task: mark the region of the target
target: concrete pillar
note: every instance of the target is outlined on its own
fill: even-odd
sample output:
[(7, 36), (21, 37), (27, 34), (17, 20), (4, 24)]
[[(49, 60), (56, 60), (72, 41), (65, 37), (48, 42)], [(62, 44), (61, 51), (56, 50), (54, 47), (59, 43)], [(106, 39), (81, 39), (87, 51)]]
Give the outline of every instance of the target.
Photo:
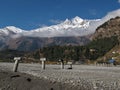
[(42, 68), (44, 71), (45, 67), (45, 61), (42, 61)]
[(15, 61), (13, 69), (13, 72), (17, 72), (19, 64), (19, 60), (22, 58), (18, 57), (15, 57), (14, 59)]
[(68, 68), (68, 69), (72, 69), (72, 62), (68, 62), (69, 67)]
[(61, 69), (64, 69), (64, 64), (65, 63), (61, 62)]
[(42, 69), (45, 70), (45, 64), (46, 58), (40, 58), (40, 60), (42, 63)]
[(70, 64), (70, 69), (72, 69), (72, 64)]

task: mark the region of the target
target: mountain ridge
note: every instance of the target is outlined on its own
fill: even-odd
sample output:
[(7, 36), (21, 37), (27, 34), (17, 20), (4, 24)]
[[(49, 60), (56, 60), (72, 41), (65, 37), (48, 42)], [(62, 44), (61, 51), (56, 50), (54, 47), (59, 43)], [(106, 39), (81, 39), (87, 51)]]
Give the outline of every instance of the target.
[(15, 36), (19, 35), (17, 36), (22, 36), (37, 37), (63, 37), (67, 36), (65, 37), (69, 36), (67, 37), (74, 36), (83, 36), (87, 35), (92, 31), (88, 30), (90, 22), (98, 22), (98, 20), (84, 20), (81, 18), (77, 16), (75, 18), (71, 19), (72, 20), (67, 19), (63, 22), (59, 24), (55, 25), (52, 25), (47, 27), (43, 27), (36, 29), (28, 31), (24, 30), (21, 29), (13, 26), (8, 26), (2, 29), (0, 29), (0, 33), (7, 35), (5, 36), (9, 35), (10, 32), (13, 32), (12, 36), (14, 34)]
[[(87, 35), (92, 34), (94, 33), (97, 27), (98, 27), (107, 21), (112, 18), (114, 18), (118, 16), (120, 16), (120, 9), (110, 12), (104, 17), (100, 19), (95, 19), (91, 20), (83, 19), (77, 16), (76, 17), (71, 19), (67, 19), (64, 21), (58, 24), (44, 27), (36, 28), (38, 29), (28, 30), (23, 30), (14, 26), (8, 26), (2, 29), (0, 29), (0, 35), (3, 34), (7, 36), (7, 35), (15, 37), (25, 36), (30, 37), (63, 37), (67, 36), (65, 37), (78, 36), (83, 36)], [(12, 32), (10, 33), (9, 35), (9, 32)], [(10, 35), (11, 33), (13, 34), (11, 35)]]
[(30, 31), (26, 31), (19, 28), (17, 28), (13, 26), (6, 27), (2, 29), (0, 29), (0, 50), (7, 49), (20, 50), (24, 50), (29, 51), (37, 49), (42, 47), (54, 45), (85, 45), (91, 41), (91, 36), (94, 35), (96, 28), (97, 28), (108, 20), (117, 16), (120, 16), (120, 9), (117, 10), (107, 14), (106, 16), (101, 19), (93, 20), (84, 20), (78, 16), (71, 20), (67, 19), (63, 22), (56, 25), (54, 25), (46, 27), (35, 29)]
[(115, 17), (117, 18), (113, 18), (103, 24), (97, 28), (93, 36), (91, 37), (94, 39), (98, 39), (110, 37), (114, 36), (118, 37), (119, 40), (120, 30), (120, 17)]

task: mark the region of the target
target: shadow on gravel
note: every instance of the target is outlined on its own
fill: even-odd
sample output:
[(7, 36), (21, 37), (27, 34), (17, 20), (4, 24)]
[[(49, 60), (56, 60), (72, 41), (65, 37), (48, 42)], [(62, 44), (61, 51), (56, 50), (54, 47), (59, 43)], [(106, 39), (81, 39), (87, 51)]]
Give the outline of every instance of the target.
[(0, 90), (80, 90), (75, 87), (72, 87), (72, 86), (68, 84), (64, 84), (64, 82), (62, 83), (54, 82), (46, 80), (31, 76), (31, 75), (26, 74), (22, 74), (18, 72), (15, 73), (11, 72), (7, 71), (9, 72), (0, 71)]

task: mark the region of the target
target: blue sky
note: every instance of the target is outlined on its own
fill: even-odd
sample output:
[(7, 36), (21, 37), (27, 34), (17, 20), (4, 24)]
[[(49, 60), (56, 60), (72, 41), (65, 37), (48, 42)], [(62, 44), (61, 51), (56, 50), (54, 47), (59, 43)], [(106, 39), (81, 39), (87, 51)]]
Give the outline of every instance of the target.
[(2, 28), (8, 26), (14, 26), (18, 27), (22, 29), (29, 30), (38, 28), (42, 26), (47, 25), (47, 26), (55, 24), (66, 19), (66, 18), (70, 19), (76, 17), (74, 16), (78, 16), (84, 19), (96, 19), (104, 17), (107, 13), (120, 8), (120, 0), (0, 0), (0, 28)]

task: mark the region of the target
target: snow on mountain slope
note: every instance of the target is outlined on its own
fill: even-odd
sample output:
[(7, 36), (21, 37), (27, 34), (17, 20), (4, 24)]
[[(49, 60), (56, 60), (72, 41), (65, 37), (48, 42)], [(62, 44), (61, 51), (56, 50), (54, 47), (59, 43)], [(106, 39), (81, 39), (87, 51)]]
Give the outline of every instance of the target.
[(89, 30), (89, 27), (96, 22), (100, 21), (98, 20), (84, 20), (81, 18), (77, 16), (75, 18), (71, 19), (72, 20), (67, 19), (63, 22), (59, 24), (46, 27), (35, 29), (36, 30), (27, 31), (17, 28), (13, 26), (9, 26), (2, 29), (0, 29), (0, 35), (5, 36), (11, 36), (15, 38), (18, 37), (22, 36), (37, 37), (59, 37), (74, 36), (83, 36), (93, 33), (93, 31)]
[(17, 28), (13, 26), (8, 26), (2, 29), (0, 29), (0, 35), (4, 35), (5, 36), (18, 34), (23, 33), (28, 31), (25, 31), (19, 28)]
[(99, 21), (100, 20), (84, 20), (77, 16), (78, 17), (76, 17), (72, 19), (71, 20), (67, 19), (63, 22), (59, 24), (50, 26), (49, 27), (45, 27), (36, 29), (24, 34), (26, 36), (41, 37), (58, 37), (73, 36), (83, 36), (93, 33), (93, 31), (89, 29), (90, 25), (91, 25)]
[(102, 19), (90, 20), (84, 20), (81, 18), (77, 16), (75, 18), (71, 19), (72, 20), (67, 19), (63, 22), (59, 24), (46, 27), (39, 28), (34, 30), (28, 31), (23, 30), (15, 27), (14, 26), (10, 26), (2, 29), (0, 29), (0, 35), (4, 35), (8, 36), (12, 35), (12, 37), (24, 36), (35, 37), (64, 37), (68, 36), (66, 37), (71, 36), (85, 36), (91, 34), (93, 34), (95, 32), (96, 28), (103, 24), (105, 22), (112, 18), (115, 18), (116, 16), (120, 16), (120, 9), (113, 11), (109, 13), (104, 17)]

